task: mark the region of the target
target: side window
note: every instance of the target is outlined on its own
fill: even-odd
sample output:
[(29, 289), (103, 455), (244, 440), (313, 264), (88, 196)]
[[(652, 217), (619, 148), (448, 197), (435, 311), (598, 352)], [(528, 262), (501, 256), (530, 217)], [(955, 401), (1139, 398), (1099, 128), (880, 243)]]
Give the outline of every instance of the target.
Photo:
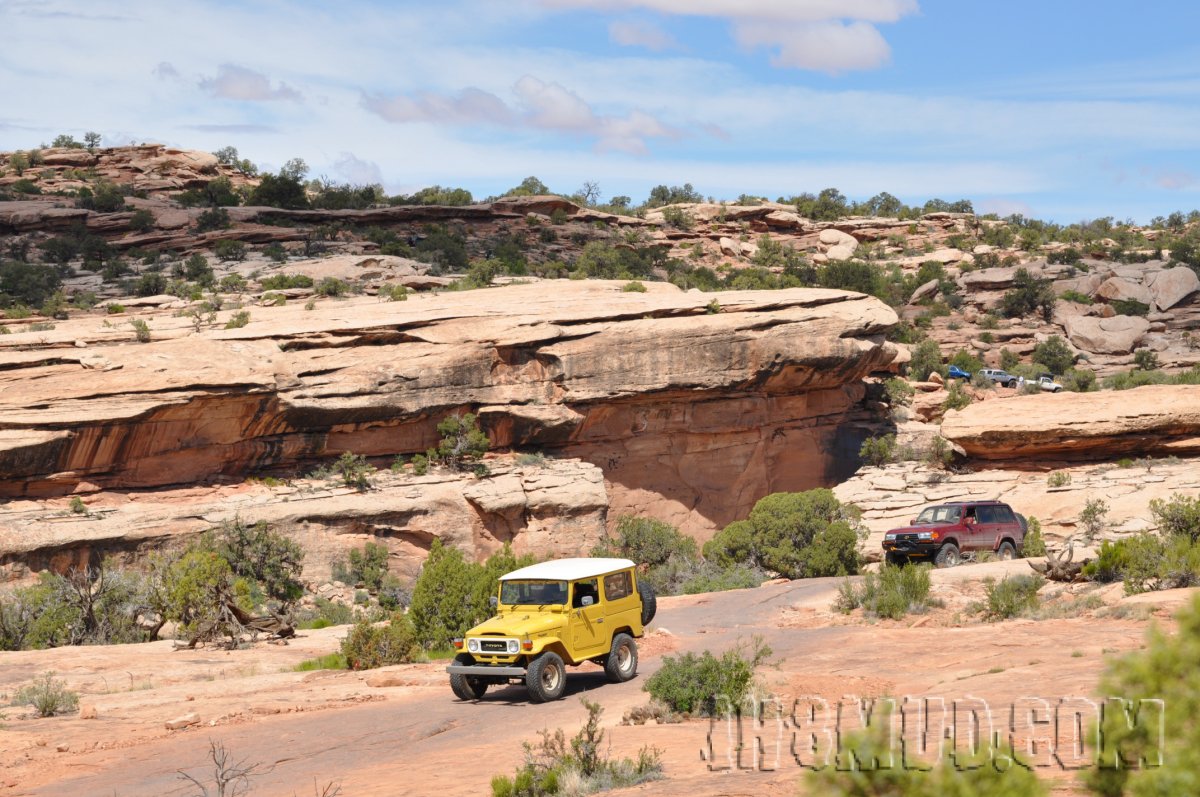
[(590, 605), (594, 605), (599, 602), (598, 579), (592, 579), (577, 582), (573, 585), (572, 608), (580, 608), (584, 606), (583, 597), (591, 597)]
[(996, 508), (992, 506), (981, 506), (976, 508), (977, 516), (980, 523), (994, 523), (998, 522)]
[(604, 592), (605, 600), (610, 601), (614, 601), (629, 596), (632, 591), (632, 586), (630, 574), (628, 571), (612, 574), (604, 577)]
[(1015, 523), (1016, 519), (1011, 509), (1006, 506), (996, 507), (997, 517), (996, 522), (1005, 523)]

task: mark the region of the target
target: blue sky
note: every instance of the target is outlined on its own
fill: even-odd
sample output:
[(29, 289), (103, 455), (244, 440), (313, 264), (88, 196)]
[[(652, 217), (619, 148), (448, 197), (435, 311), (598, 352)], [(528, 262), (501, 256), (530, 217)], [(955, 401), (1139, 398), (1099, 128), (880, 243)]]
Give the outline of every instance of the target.
[(1108, 215), (1139, 220), (1200, 206), (1200, 5), (1186, 0), (1164, 0), (1137, 5), (1099, 0), (1010, 0), (1004, 4), (942, 0), (489, 0), (289, 2), (282, 0), (120, 0), (0, 0), (0, 27), (6, 31), (0, 62), (0, 150), (26, 148), (65, 132), (99, 131), (107, 144), (154, 141), (209, 151), (228, 144), (266, 168), (302, 156), (317, 177), (382, 184), (394, 193), (435, 183), (467, 187), (480, 197), (501, 192), (532, 174), (563, 193), (597, 181), (604, 196), (628, 195), (640, 202), (654, 185), (692, 183), (702, 194), (731, 199), (744, 192), (774, 197), (835, 186), (854, 199), (888, 191), (908, 202), (969, 197), (979, 211), (1018, 212), (1063, 222)]

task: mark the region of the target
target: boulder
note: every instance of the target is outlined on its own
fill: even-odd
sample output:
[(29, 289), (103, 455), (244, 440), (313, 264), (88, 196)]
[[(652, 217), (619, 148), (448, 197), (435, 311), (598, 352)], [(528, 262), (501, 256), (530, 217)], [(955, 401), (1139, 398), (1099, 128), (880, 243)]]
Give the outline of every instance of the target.
[(833, 228), (822, 229), (819, 235), (819, 242), (827, 246), (835, 246), (844, 245), (856, 248), (858, 244), (857, 238), (849, 234)]
[(1063, 323), (1068, 339), (1075, 347), (1086, 352), (1105, 354), (1130, 354), (1137, 348), (1150, 328), (1150, 322), (1143, 317), (1118, 315), (1110, 318), (1100, 318), (1080, 315), (1064, 318)]
[(1170, 268), (1157, 273), (1150, 285), (1150, 290), (1154, 307), (1161, 311), (1171, 308), (1183, 301), (1187, 297), (1200, 290), (1200, 278), (1191, 268), (1185, 267)]
[(855, 253), (856, 247), (851, 247), (847, 245), (837, 245), (829, 248), (825, 253), (826, 257), (830, 260), (834, 261), (847, 260), (851, 259)]
[(739, 242), (731, 238), (725, 237), (719, 238), (719, 246), (722, 254), (729, 257), (740, 257), (742, 254), (742, 249)]
[(938, 249), (926, 256), (925, 260), (933, 260), (945, 264), (955, 263), (964, 260), (964, 253), (958, 249), (952, 248)]
[(198, 714), (194, 712), (190, 712), (179, 717), (169, 720), (165, 724), (166, 730), (177, 730), (200, 724), (200, 718)]
[(935, 295), (938, 289), (939, 282), (937, 279), (933, 279), (920, 286), (915, 290), (910, 298), (909, 303), (914, 304), (920, 300), (927, 297), (931, 297)]
[(1103, 282), (1095, 291), (1096, 296), (1110, 302), (1115, 301), (1137, 301), (1150, 307), (1154, 302), (1154, 298), (1150, 290), (1141, 284), (1122, 277), (1111, 277)]

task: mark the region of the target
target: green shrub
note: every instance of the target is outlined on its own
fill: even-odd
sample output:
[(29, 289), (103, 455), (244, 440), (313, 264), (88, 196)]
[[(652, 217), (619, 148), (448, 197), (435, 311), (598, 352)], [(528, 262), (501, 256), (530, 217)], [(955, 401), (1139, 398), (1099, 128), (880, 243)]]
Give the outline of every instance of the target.
[(245, 261), (247, 250), (246, 244), (240, 241), (226, 239), (217, 242), (214, 247), (214, 253), (222, 262)]
[(1128, 299), (1130, 300), (1114, 300), (1109, 303), (1118, 315), (1139, 316), (1144, 316), (1148, 315), (1150, 309), (1148, 305), (1136, 300)]
[(652, 567), (663, 565), (675, 556), (690, 560), (698, 558), (697, 544), (693, 539), (684, 535), (674, 526), (655, 519), (630, 516), (622, 516), (617, 519), (615, 539), (606, 536), (592, 552), (592, 556), (607, 556), (618, 555), (632, 560), (636, 563)]
[(378, 293), (379, 297), (391, 302), (398, 301), (407, 301), (408, 297), (408, 290), (406, 286), (399, 284), (389, 284), (385, 283), (379, 287)]
[(1053, 335), (1043, 342), (1036, 345), (1032, 357), (1034, 363), (1040, 363), (1053, 373), (1058, 374), (1065, 374), (1073, 365), (1075, 356), (1064, 339), (1058, 335)]
[(246, 327), (250, 320), (250, 311), (242, 310), (233, 314), (225, 324), (225, 329), (236, 329)]
[(437, 448), (432, 450), (431, 459), (435, 459), (443, 465), (458, 470), (463, 468), (466, 463), (478, 461), (488, 451), (490, 444), (487, 434), (480, 430), (475, 415), (468, 413), (461, 416), (453, 415), (445, 417), (437, 426), (437, 431), (441, 437)]
[(348, 668), (352, 670), (364, 670), (416, 661), (420, 655), (420, 650), (412, 624), (405, 615), (396, 612), (389, 622), (383, 625), (374, 625), (365, 619), (354, 625), (341, 645), (341, 653), (344, 657)]
[(647, 680), (644, 689), (657, 701), (676, 713), (693, 716), (722, 716), (730, 710), (739, 711), (752, 686), (756, 668), (768, 661), (773, 651), (759, 638), (755, 637), (749, 644), (741, 642), (718, 657), (706, 650), (700, 655), (689, 652), (677, 657), (665, 656), (659, 670)]
[(1173, 494), (1168, 502), (1158, 498), (1150, 501), (1151, 512), (1162, 532), (1172, 536), (1186, 537), (1193, 542), (1200, 541), (1200, 497), (1191, 498), (1182, 494)]
[[(560, 728), (552, 733), (546, 730), (541, 731), (541, 741), (535, 745), (524, 743), (525, 761), (511, 779), (500, 774), (491, 779), (492, 797), (540, 797), (559, 794), (584, 795), (612, 789), (624, 789), (662, 777), (661, 751), (656, 748), (642, 747), (636, 760), (628, 758), (617, 760), (609, 759), (605, 753), (604, 734), (599, 721), (603, 710), (598, 704), (580, 698), (588, 713), (588, 718), (579, 732), (568, 741)], [(567, 783), (571, 783), (570, 792), (565, 791)]]
[(1058, 488), (1063, 487), (1071, 483), (1072, 479), (1070, 473), (1065, 471), (1056, 471), (1047, 476), (1047, 486), (1051, 488)]
[(365, 457), (348, 452), (343, 452), (333, 464), (332, 469), (335, 474), (341, 477), (344, 486), (354, 488), (361, 491), (369, 489), (371, 485), (371, 476), (375, 473), (375, 469), (368, 463)]
[(871, 731), (848, 734), (841, 739), (847, 752), (853, 749), (858, 765), (847, 755), (845, 759), (838, 757), (838, 763), (805, 773), (803, 784), (805, 797), (1044, 797), (1050, 792), (1033, 771), (1023, 766), (1001, 765), (1007, 753), (998, 749), (996, 763), (984, 762), (979, 766), (972, 766), (959, 759), (926, 762), (918, 766), (900, 766), (899, 752), (890, 733), (873, 722)]
[[(1111, 695), (1133, 701), (1133, 710), (1138, 711), (1138, 700), (1149, 698), (1161, 701), (1162, 725), (1155, 721), (1155, 715), (1138, 714), (1134, 728), (1121, 711), (1111, 711), (1106, 704), (1101, 730), (1105, 743), (1105, 757), (1100, 766), (1092, 768), (1085, 779), (1091, 793), (1105, 797), (1128, 795), (1135, 797), (1190, 797), (1196, 793), (1196, 777), (1200, 769), (1200, 725), (1195, 721), (1200, 714), (1200, 669), (1195, 665), (1200, 659), (1200, 598), (1193, 598), (1191, 604), (1178, 614), (1176, 631), (1169, 633), (1154, 625), (1148, 630), (1145, 648), (1111, 662), (1098, 690), (1098, 694)], [(1129, 762), (1147, 761), (1152, 763), (1113, 766), (1112, 754), (1117, 751)]]
[(1079, 513), (1079, 521), (1088, 539), (1093, 539), (1105, 526), (1105, 519), (1109, 510), (1108, 504), (1102, 499), (1088, 499), (1083, 510)]
[(1059, 295), (1060, 300), (1073, 302), (1086, 305), (1090, 305), (1094, 302), (1091, 297), (1087, 295), (1074, 290), (1068, 290)]
[(895, 460), (896, 454), (896, 439), (894, 434), (869, 437), (860, 446), (859, 456), (863, 464), (877, 467), (885, 465)]
[(757, 588), (766, 580), (766, 574), (761, 570), (746, 564), (739, 564), (723, 567), (701, 560), (694, 573), (681, 583), (679, 590), (682, 594), (690, 594), (709, 593), (731, 590)]
[(333, 626), (351, 624), (354, 620), (354, 612), (350, 606), (318, 596), (314, 599), (315, 609), (305, 618), (300, 620), (297, 627), (315, 629)]
[(942, 362), (941, 350), (935, 340), (925, 340), (918, 344), (912, 352), (911, 358), (908, 364), (908, 376), (917, 381), (927, 381), (930, 375), (935, 372), (945, 377), (946, 369)]
[(730, 524), (704, 546), (704, 557), (722, 566), (744, 563), (778, 573), (786, 578), (800, 578), (854, 574), (858, 571), (857, 525), (860, 514), (854, 505), (842, 505), (828, 488), (798, 493), (778, 493), (767, 496), (757, 502), (747, 519)]
[(349, 291), (349, 285), (341, 280), (331, 277), (325, 277), (316, 284), (315, 291), (318, 295), (332, 297), (340, 297), (346, 295)]
[(1026, 268), (1018, 268), (1014, 275), (1013, 288), (1004, 294), (1001, 303), (1001, 309), (1005, 316), (1012, 318), (1029, 316), (1039, 310), (1044, 320), (1049, 321), (1052, 314), (1056, 298), (1052, 289), (1050, 280), (1035, 278)]
[(348, 564), (340, 561), (334, 562), (332, 577), (337, 581), (351, 585), (363, 584), (371, 590), (381, 590), (389, 568), (389, 551), (387, 545), (368, 542), (360, 549), (351, 549), (347, 556)]
[(231, 221), (228, 211), (223, 207), (212, 207), (202, 212), (197, 218), (195, 228), (197, 233), (201, 233), (229, 228), (231, 225)]
[(959, 380), (955, 380), (948, 385), (947, 396), (943, 403), (943, 411), (964, 409), (972, 403), (972, 397), (963, 389)]
[[(340, 652), (336, 652), (315, 658), (306, 660), (295, 666), (293, 671), (302, 672), (331, 669), (338, 670), (349, 669), (349, 664), (344, 654)], [(313, 625), (309, 628), (325, 627)]]
[(1034, 574), (1023, 574), (1006, 577), (998, 582), (990, 578), (985, 581), (986, 602), (985, 617), (990, 620), (1010, 619), (1037, 608), (1039, 601), (1037, 592), (1046, 582), (1041, 576)]
[(1045, 556), (1047, 551), (1040, 521), (1033, 516), (1028, 519), (1028, 527), (1025, 533), (1021, 552), (1023, 557), (1032, 557)]
[(910, 404), (912, 399), (915, 394), (915, 390), (907, 380), (900, 377), (891, 377), (884, 384), (884, 389), (889, 403), (893, 406), (906, 406)]
[(1134, 363), (1136, 368), (1142, 371), (1153, 371), (1159, 369), (1159, 362), (1157, 354), (1152, 350), (1147, 348), (1143, 348), (1137, 350), (1134, 354)]
[(645, 293), (647, 290), (646, 286), (640, 281), (630, 281), (621, 287), (622, 292), (630, 292)]
[(54, 672), (47, 671), (33, 681), (33, 683), (20, 688), (13, 695), (11, 705), (18, 706), (30, 705), (34, 707), (40, 717), (47, 717), (73, 712), (78, 709), (78, 693), (67, 689), (65, 681), (54, 678)]
[(1072, 368), (1064, 374), (1061, 381), (1065, 390), (1076, 392), (1088, 392), (1095, 389), (1096, 385), (1096, 377), (1095, 372), (1088, 369)]
[(286, 262), (287, 258), (287, 253), (283, 246), (278, 242), (274, 242), (263, 248), (263, 253), (274, 262), (279, 263)]
[(427, 649), (449, 647), (453, 639), (461, 636), (471, 627), (493, 614), (489, 599), (497, 594), (499, 576), (535, 562), (532, 556), (515, 557), (508, 544), (482, 564), (468, 563), (458, 548), (443, 545), (440, 539), (435, 539), (413, 590), (409, 614), (412, 619), (419, 643)]
[(146, 321), (142, 319), (133, 319), (129, 322), (135, 332), (135, 337), (138, 342), (145, 343), (150, 342), (151, 338), (150, 330)]
[(282, 290), (294, 288), (311, 288), (314, 284), (312, 278), (306, 275), (300, 274), (276, 274), (260, 281), (260, 287), (264, 290)]
[(847, 579), (841, 586), (835, 608), (846, 613), (858, 608), (863, 608), (865, 612), (887, 619), (899, 619), (910, 613), (919, 613), (930, 605), (929, 592), (931, 587), (930, 574), (931, 566), (925, 564), (904, 566), (884, 564), (877, 577), (874, 573), (866, 573), (858, 587)]
[(427, 456), (423, 454), (417, 454), (412, 457), (413, 474), (417, 476), (423, 476), (427, 474), (429, 466), (429, 461)]

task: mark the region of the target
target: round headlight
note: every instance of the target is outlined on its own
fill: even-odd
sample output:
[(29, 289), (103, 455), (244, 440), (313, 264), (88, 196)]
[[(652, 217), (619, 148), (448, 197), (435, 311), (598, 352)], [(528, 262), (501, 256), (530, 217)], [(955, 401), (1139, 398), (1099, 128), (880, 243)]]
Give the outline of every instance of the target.
[(519, 650), (519, 645), (518, 641), (514, 639), (507, 640), (507, 652), (511, 654), (516, 654)]
[(475, 639), (468, 639), (468, 650), (473, 653), (477, 653), (479, 650), (479, 640)]

